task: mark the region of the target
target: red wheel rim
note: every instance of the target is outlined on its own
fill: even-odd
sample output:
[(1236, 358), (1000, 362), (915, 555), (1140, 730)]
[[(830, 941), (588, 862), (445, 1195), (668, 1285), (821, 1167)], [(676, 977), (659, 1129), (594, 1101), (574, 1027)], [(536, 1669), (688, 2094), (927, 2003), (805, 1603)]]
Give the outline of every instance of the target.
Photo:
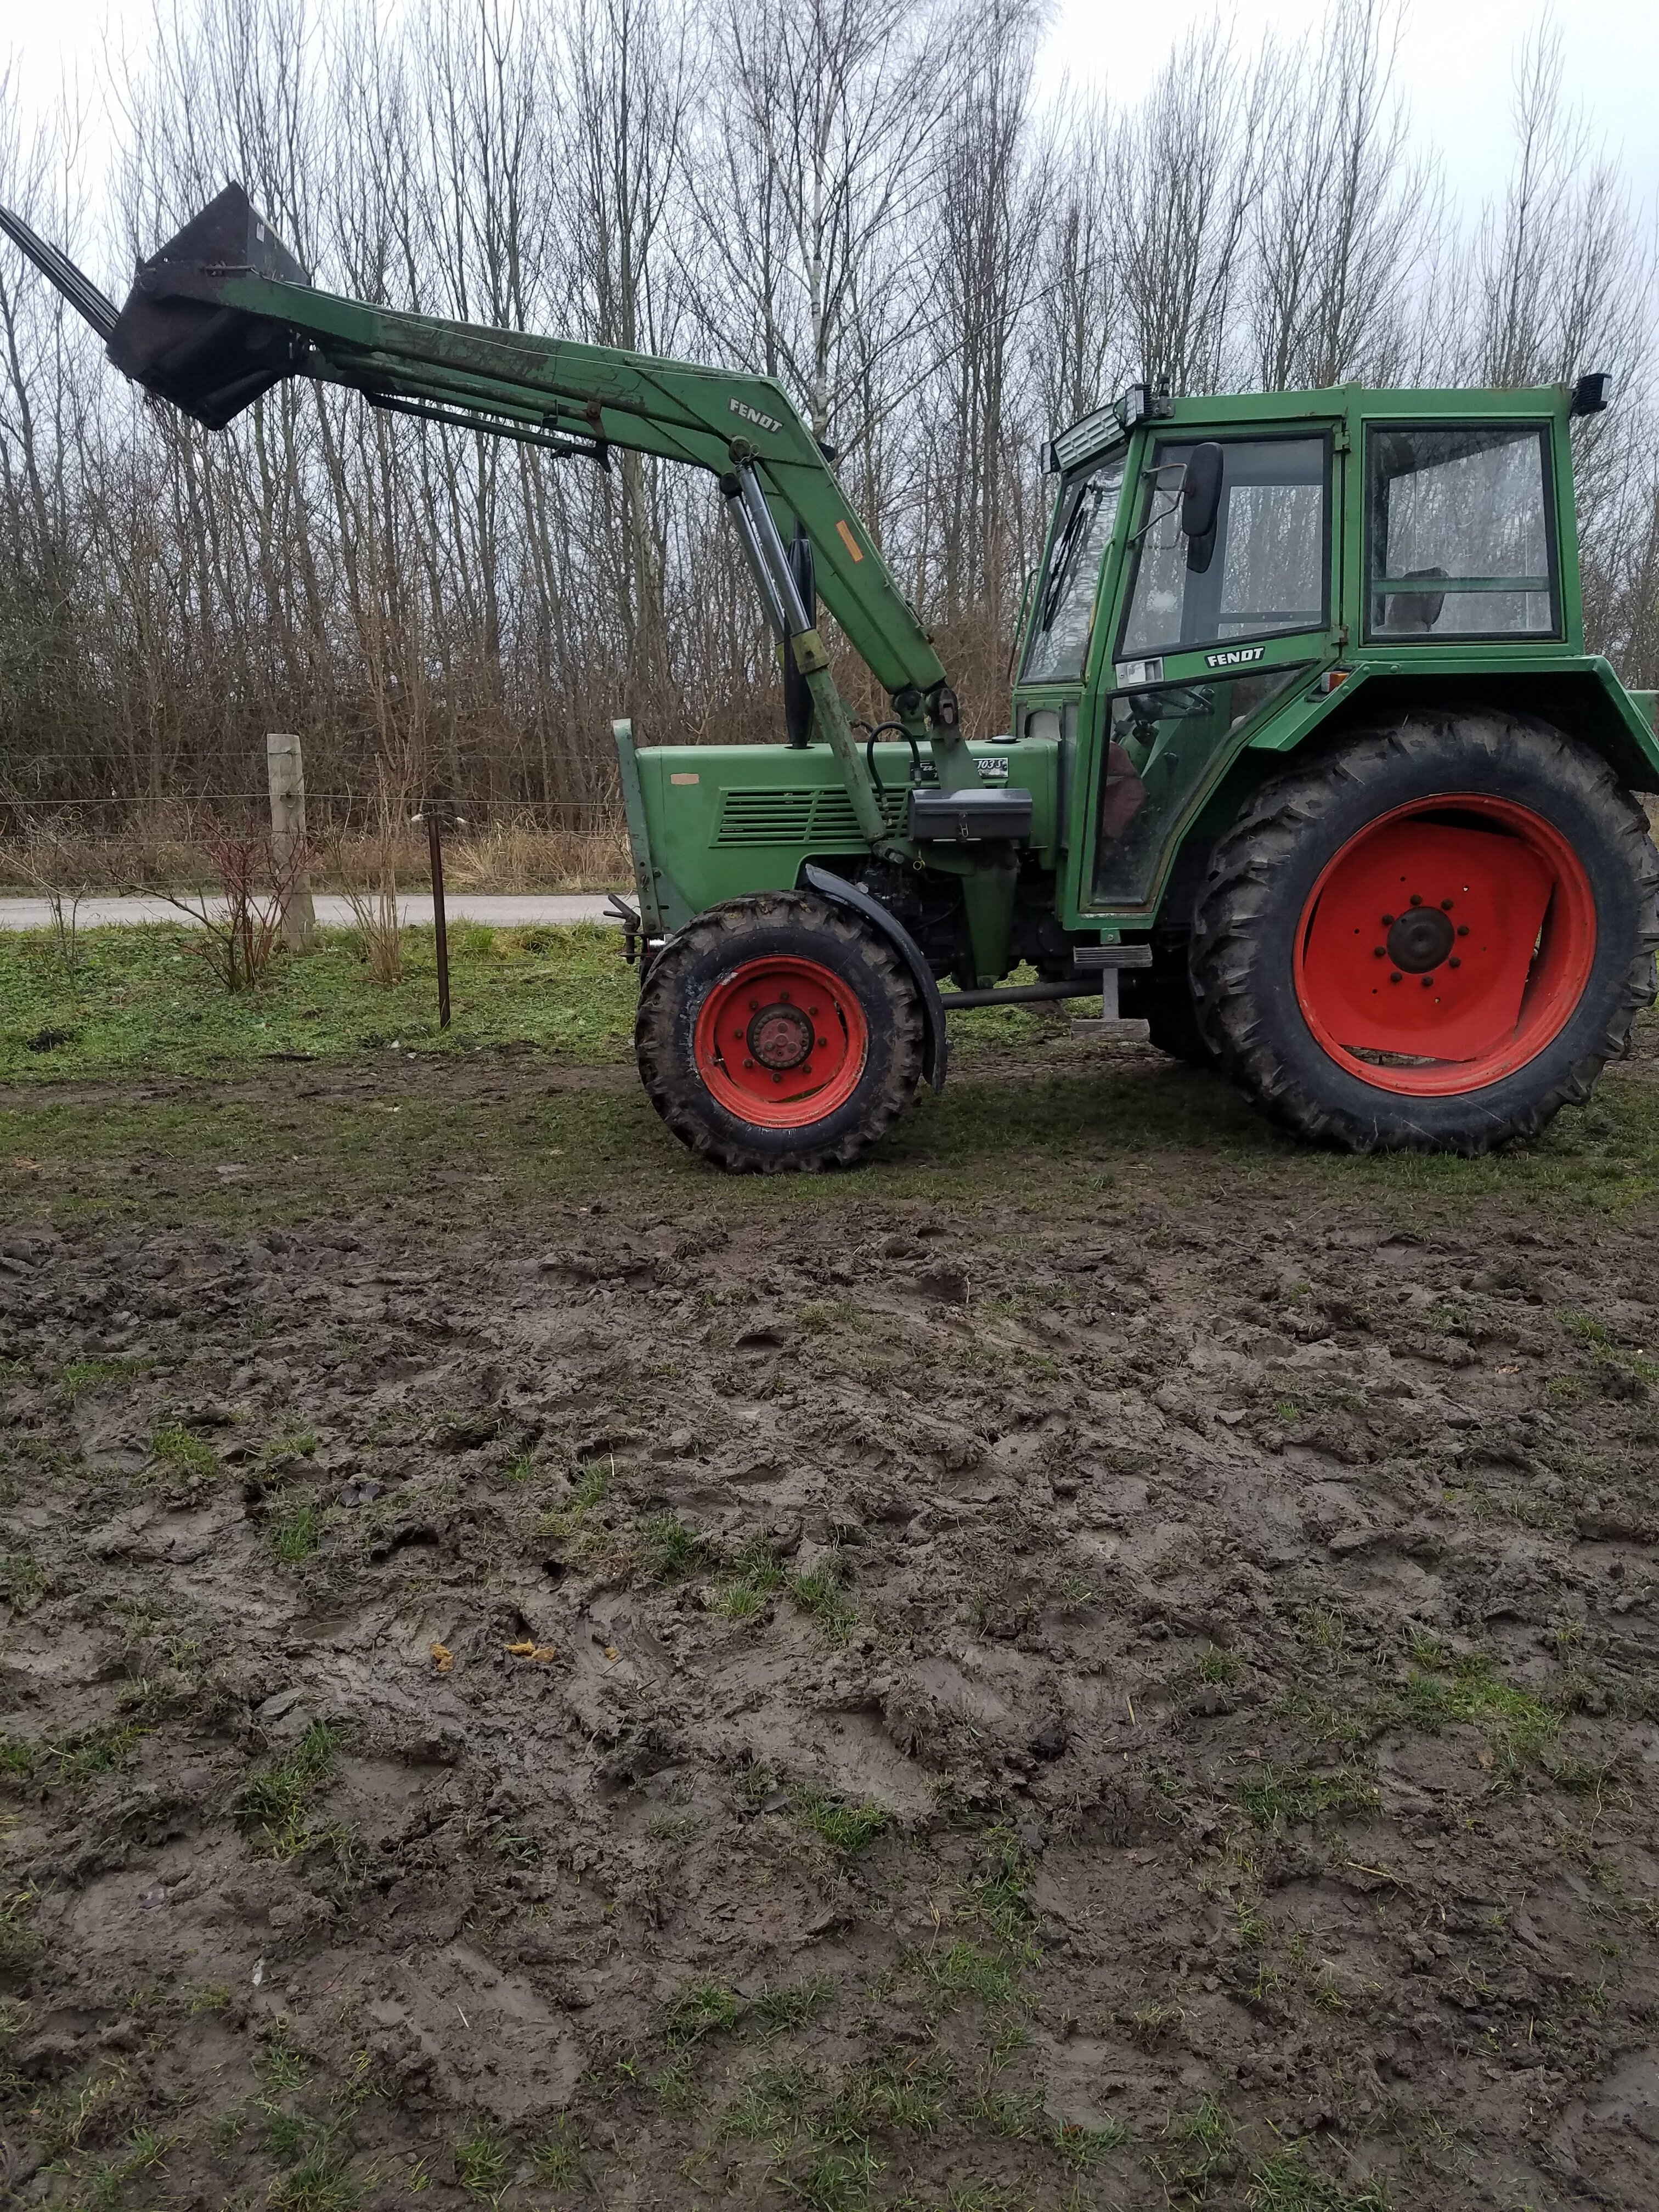
[(850, 988), (825, 967), (807, 959), (778, 955), (747, 961), (716, 981), (699, 1013), (693, 1042), (697, 1069), (706, 1086), (719, 1105), (741, 1120), (771, 1128), (797, 1128), (825, 1120), (843, 1106), (859, 1085), (868, 1053), (868, 1026), (861, 1005)]
[(1561, 833), (1536, 813), (1509, 799), (1454, 793), (1389, 811), (1349, 840), (1326, 866), (1304, 905), (1296, 944), (1295, 988), (1303, 1014), (1320, 1045), (1348, 1072), (1382, 1091), (1443, 1097), (1489, 1085), (1528, 1063), (1559, 1033), (1580, 1000), (1590, 972), (1597, 940), (1594, 896), (1583, 863)]

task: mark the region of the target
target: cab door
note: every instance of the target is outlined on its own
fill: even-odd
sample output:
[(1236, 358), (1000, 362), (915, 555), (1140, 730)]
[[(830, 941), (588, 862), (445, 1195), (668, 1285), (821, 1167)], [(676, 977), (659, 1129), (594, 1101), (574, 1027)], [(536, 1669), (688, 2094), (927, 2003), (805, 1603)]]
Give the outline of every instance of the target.
[(1056, 781), (1055, 838), (1061, 848), (1066, 843), (1077, 764), (1095, 750), (1091, 718), (1100, 708), (1095, 670), (1098, 610), (1109, 603), (1114, 565), (1110, 556), (1121, 535), (1120, 517), (1129, 448), (1121, 443), (1070, 471), (1060, 487), (1046, 556), (1024, 629), (1024, 658), (1012, 700), (1014, 736), (1058, 745), (1060, 767)]
[(1335, 425), (1296, 428), (1281, 433), (1223, 432), (1209, 441), (1221, 447), (1221, 487), (1214, 528), (1203, 540), (1183, 537), (1178, 526), (1184, 471), (1199, 441), (1189, 429), (1149, 444), (1121, 568), (1114, 635), (1101, 669), (1102, 727), (1092, 748), (1075, 888), (1077, 923), (1107, 916), (1131, 921), (1154, 910), (1182, 834), (1274, 704), (1337, 649), (1332, 477)]

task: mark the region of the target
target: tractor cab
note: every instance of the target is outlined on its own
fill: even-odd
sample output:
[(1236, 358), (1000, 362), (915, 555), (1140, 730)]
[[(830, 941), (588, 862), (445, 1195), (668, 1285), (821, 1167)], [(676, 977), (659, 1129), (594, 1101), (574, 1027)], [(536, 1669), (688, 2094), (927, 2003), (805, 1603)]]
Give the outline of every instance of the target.
[(1583, 652), (1572, 528), (1568, 419), (1602, 396), (1583, 389), (1513, 393), (1334, 392), (1173, 403), (1141, 387), (1057, 439), (1048, 455), (1060, 483), (1043, 563), (1028, 605), (1013, 710), (1016, 734), (1059, 744), (1068, 801), (1060, 906), (1070, 926), (1133, 927), (1158, 909), (1184, 838), (1222, 788), (1249, 783), (1240, 757), (1289, 749), (1375, 679), (1453, 679), (1471, 663), (1517, 679)]

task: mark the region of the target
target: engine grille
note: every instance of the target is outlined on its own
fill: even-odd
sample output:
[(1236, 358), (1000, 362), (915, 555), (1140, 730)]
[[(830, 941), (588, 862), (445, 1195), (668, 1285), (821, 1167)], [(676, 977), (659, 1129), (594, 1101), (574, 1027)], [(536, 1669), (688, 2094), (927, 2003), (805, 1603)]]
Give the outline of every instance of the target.
[[(860, 849), (863, 844), (846, 790), (836, 786), (809, 788), (763, 787), (730, 788), (722, 792), (715, 841), (717, 846), (795, 846), (823, 850), (841, 848)], [(882, 793), (882, 813), (890, 828), (897, 826), (908, 793), (896, 789)]]

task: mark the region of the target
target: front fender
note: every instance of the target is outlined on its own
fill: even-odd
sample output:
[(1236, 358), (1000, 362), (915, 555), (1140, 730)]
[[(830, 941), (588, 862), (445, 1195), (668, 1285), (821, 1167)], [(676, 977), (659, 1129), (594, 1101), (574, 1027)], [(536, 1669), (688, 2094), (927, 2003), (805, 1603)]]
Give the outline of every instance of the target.
[(936, 1091), (943, 1090), (947, 1071), (949, 1047), (945, 1007), (935, 978), (918, 945), (899, 921), (876, 898), (845, 878), (808, 863), (800, 872), (804, 884), (822, 896), (854, 910), (885, 936), (900, 955), (916, 985), (924, 1016), (923, 1073)]

